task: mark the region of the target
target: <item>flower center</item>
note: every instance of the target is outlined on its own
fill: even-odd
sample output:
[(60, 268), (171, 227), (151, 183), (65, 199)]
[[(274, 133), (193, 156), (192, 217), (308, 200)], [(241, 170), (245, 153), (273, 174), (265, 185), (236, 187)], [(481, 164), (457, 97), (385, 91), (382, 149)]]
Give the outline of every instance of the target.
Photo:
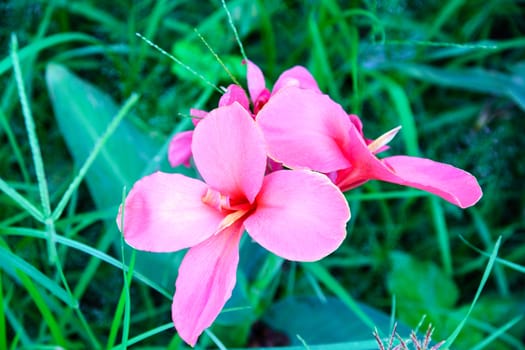
[(257, 115), (259, 111), (263, 108), (270, 98), (270, 91), (266, 89), (264, 89), (257, 98), (254, 102), (253, 111), (255, 116), (256, 115)]
[(210, 188), (209, 187), (206, 193), (202, 198), (202, 201), (206, 204), (216, 209), (225, 215), (219, 226), (217, 232), (221, 231), (244, 217), (253, 209), (253, 205), (245, 198), (232, 198), (217, 191)]

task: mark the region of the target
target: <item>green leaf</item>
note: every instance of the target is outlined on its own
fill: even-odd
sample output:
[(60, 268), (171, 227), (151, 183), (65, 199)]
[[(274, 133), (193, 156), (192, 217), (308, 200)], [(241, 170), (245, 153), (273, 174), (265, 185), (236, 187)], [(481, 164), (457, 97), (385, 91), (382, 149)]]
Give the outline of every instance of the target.
[[(78, 78), (61, 65), (51, 64), (47, 66), (46, 77), (53, 107), (59, 127), (77, 167), (81, 166), (88, 157), (95, 144), (118, 111), (118, 107), (106, 93), (102, 92), (92, 85)], [(121, 199), (122, 188), (126, 186), (128, 190), (141, 175), (148, 161), (152, 159), (162, 145), (150, 137), (140, 132), (124, 119), (118, 128), (104, 146), (88, 172), (86, 178), (88, 187), (97, 206), (101, 209), (118, 205)]]
[(442, 310), (451, 309), (457, 302), (459, 295), (459, 291), (453, 280), (448, 276), (434, 263), (430, 261), (420, 261), (402, 252), (393, 252), (390, 256), (391, 269), (388, 276), (387, 283), (390, 293), (396, 296), (399, 318), (404, 321), (410, 326), (416, 326), (423, 316), (427, 314), (431, 318)]
[(368, 329), (371, 331), (377, 326), (371, 318), (361, 309), (359, 304), (350, 294), (343, 285), (341, 285), (337, 279), (321, 264), (316, 262), (302, 264), (305, 270), (313, 274), (317, 280), (325, 285), (327, 289), (340, 299), (353, 313), (357, 317), (365, 324), (368, 325)]
[[(339, 299), (331, 297), (323, 301), (313, 297), (288, 297), (272, 305), (262, 320), (276, 330), (284, 332), (288, 337), (293, 345), (301, 345), (300, 341), (295, 335), (299, 335), (308, 345), (346, 342), (367, 341), (372, 339), (372, 331), (369, 326), (364, 322)], [(359, 304), (360, 308), (373, 322), (381, 334), (389, 334), (390, 316), (367, 305)], [(404, 336), (409, 334), (410, 330), (404, 326), (398, 325), (398, 332)]]
[[(47, 66), (46, 76), (47, 84), (56, 118), (61, 132), (77, 167), (81, 168), (95, 147), (100, 147), (98, 156), (92, 163), (86, 174), (85, 180), (96, 206), (100, 209), (115, 208), (115, 218), (122, 196), (122, 190), (125, 186), (129, 190), (135, 181), (139, 179), (150, 162), (154, 162), (162, 146), (161, 142), (155, 140), (149, 135), (139, 130), (127, 120), (122, 120), (114, 132), (101, 147), (97, 143), (119, 110), (117, 104), (105, 93), (71, 73), (64, 67), (54, 63)], [(138, 252), (136, 270), (168, 290), (173, 290), (176, 270), (182, 254), (157, 254)], [(110, 228), (109, 233), (115, 237), (115, 246), (119, 252), (120, 239), (115, 222), (111, 220), (107, 223)], [(160, 165), (165, 166), (166, 161)]]

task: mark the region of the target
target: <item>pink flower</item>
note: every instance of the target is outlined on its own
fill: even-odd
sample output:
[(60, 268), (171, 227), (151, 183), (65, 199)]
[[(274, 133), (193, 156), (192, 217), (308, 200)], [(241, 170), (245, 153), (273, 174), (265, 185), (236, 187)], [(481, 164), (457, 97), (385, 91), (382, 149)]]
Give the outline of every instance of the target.
[(256, 121), (263, 131), (268, 147), (268, 156), (290, 168), (306, 168), (326, 173), (343, 192), (356, 187), (369, 180), (380, 180), (420, 189), (434, 194), (462, 208), (474, 205), (483, 195), (476, 178), (469, 173), (450, 165), (423, 158), (404, 156), (395, 156), (378, 159), (376, 154), (386, 149), (386, 145), (395, 135), (400, 128), (394, 129), (374, 141), (368, 140), (363, 137), (361, 122), (356, 116), (348, 115), (341, 107), (327, 96), (307, 90), (292, 87), (282, 90), (271, 99), (259, 113)]
[(285, 71), (280, 75), (275, 84), (271, 93), (266, 87), (265, 79), (263, 74), (259, 67), (249, 60), (246, 62), (247, 66), (247, 78), (248, 88), (253, 107), (253, 113), (255, 117), (258, 113), (268, 101), (269, 99), (282, 89), (288, 87), (293, 87), (310, 90), (321, 93), (317, 84), (313, 76), (309, 73), (307, 69), (301, 66), (295, 66)]
[[(247, 66), (247, 80), (248, 88), (253, 108), (253, 117), (255, 118), (257, 114), (273, 95), (283, 88), (293, 86), (304, 89), (312, 90), (320, 93), (317, 83), (307, 69), (301, 66), (295, 66), (285, 71), (280, 75), (275, 84), (271, 93), (266, 87), (265, 79), (263, 74), (259, 67), (249, 60), (244, 62)], [(177, 134), (173, 137), (169, 145), (168, 154), (168, 159), (172, 167), (181, 165), (190, 166), (191, 152), (191, 145), (192, 131), (186, 131)], [(235, 84), (231, 84), (219, 101), (219, 107), (227, 106), (237, 102), (248, 111), (250, 111), (250, 102), (243, 88)], [(189, 114), (197, 119), (193, 120), (195, 125), (206, 116), (208, 112), (201, 110), (192, 109)], [(279, 168), (274, 164), (270, 164), (270, 168)]]
[(191, 146), (193, 135), (193, 131), (185, 131), (176, 134), (171, 140), (168, 149), (168, 159), (171, 166), (174, 167), (181, 165), (183, 165), (187, 167), (191, 167), (190, 160), (192, 155), (191, 152)]
[(198, 337), (215, 319), (230, 296), (236, 280), (236, 271), (239, 258), (239, 241), (245, 228), (251, 238), (270, 251), (286, 259), (300, 261), (312, 261), (320, 259), (334, 251), (342, 242), (346, 233), (345, 225), (350, 217), (349, 206), (339, 189), (324, 175), (307, 170), (279, 170), (265, 176), (267, 156), (263, 135), (246, 109), (237, 102), (213, 110), (198, 124), (193, 135), (192, 150), (195, 163), (203, 181), (176, 174), (157, 172), (141, 179), (132, 188), (125, 202), (122, 232), (126, 241), (137, 249), (155, 252), (171, 252), (190, 247), (180, 267), (172, 307), (173, 322), (181, 337), (193, 347)]

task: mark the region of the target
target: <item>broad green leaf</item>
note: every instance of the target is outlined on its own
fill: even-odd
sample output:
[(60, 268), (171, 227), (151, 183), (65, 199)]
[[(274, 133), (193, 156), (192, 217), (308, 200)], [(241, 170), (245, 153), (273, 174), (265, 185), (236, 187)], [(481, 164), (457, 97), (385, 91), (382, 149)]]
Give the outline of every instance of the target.
[(447, 310), (453, 308), (459, 297), (459, 291), (453, 280), (449, 277), (434, 263), (430, 261), (420, 261), (409, 255), (402, 252), (393, 252), (390, 256), (391, 268), (387, 280), (388, 289), (392, 295), (395, 295), (397, 302), (397, 309), (400, 319), (406, 322), (410, 326), (415, 327), (424, 315), (430, 316), (439, 314), (443, 310)]
[[(378, 350), (378, 345), (376, 340), (368, 340), (364, 341), (357, 341), (337, 343), (322, 344), (316, 345), (311, 345), (306, 342), (300, 345), (281, 347), (259, 347), (255, 348), (251, 347), (249, 350)], [(249, 349), (231, 349), (234, 350), (247, 350)]]
[[(118, 106), (107, 94), (79, 78), (60, 65), (52, 64), (47, 66), (46, 76), (47, 84), (56, 118), (61, 132), (77, 167), (80, 168), (88, 157), (97, 141), (105, 131), (108, 125), (118, 112)], [(123, 120), (116, 130), (103, 146), (87, 173), (85, 180), (94, 202), (99, 209), (115, 208), (115, 218), (117, 214), (117, 208), (122, 199), (122, 190), (124, 186), (129, 190), (135, 181), (141, 177), (145, 168), (157, 155), (163, 145), (147, 134), (139, 130), (127, 120)], [(180, 259), (180, 254), (154, 254), (138, 252), (136, 270), (169, 290), (173, 290), (177, 263)], [(120, 245), (120, 235), (113, 220), (107, 223), (110, 228), (110, 234), (114, 235), (117, 252)]]
[[(331, 297), (323, 301), (314, 297), (293, 297), (286, 298), (272, 305), (262, 319), (272, 328), (285, 333), (290, 340), (292, 345), (302, 344), (297, 337), (298, 334), (308, 345), (348, 342), (367, 341), (371, 339), (373, 330), (355, 314), (339, 299)], [(360, 307), (374, 323), (381, 334), (385, 335), (389, 333), (390, 321), (390, 316), (378, 310), (360, 303)], [(404, 337), (408, 335), (410, 330), (404, 326), (398, 325), (397, 332)]]
[[(97, 140), (103, 133), (112, 119), (118, 112), (118, 107), (106, 93), (102, 92), (92, 85), (78, 78), (61, 65), (51, 64), (47, 66), (46, 77), (55, 115), (61, 132), (77, 167), (81, 166), (92, 150)], [(97, 207), (102, 209), (118, 205), (121, 200), (122, 189), (125, 185), (129, 189), (141, 175), (146, 165), (155, 155), (162, 145), (136, 129), (131, 124), (124, 120), (102, 149), (98, 157), (94, 162), (86, 177), (87, 184)]]
[(440, 341), (450, 334), (460, 321), (457, 317), (450, 316), (458, 314), (455, 307), (459, 297), (459, 289), (451, 278), (432, 261), (421, 261), (410, 255), (399, 251), (391, 253), (390, 258), (391, 269), (387, 278), (387, 286), (390, 293), (396, 297), (396, 309), (398, 318), (409, 326), (415, 328), (424, 318), (425, 322), (422, 328), (425, 329), (427, 323), (431, 324), (436, 327), (433, 339)]

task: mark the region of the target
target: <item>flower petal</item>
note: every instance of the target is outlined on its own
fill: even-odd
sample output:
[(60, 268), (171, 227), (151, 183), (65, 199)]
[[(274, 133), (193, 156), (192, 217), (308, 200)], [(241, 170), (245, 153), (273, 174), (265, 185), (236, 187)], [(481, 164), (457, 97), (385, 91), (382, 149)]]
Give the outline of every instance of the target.
[(249, 111), (249, 105), (250, 103), (246, 94), (243, 88), (234, 84), (230, 84), (225, 93), (221, 97), (219, 101), (219, 107), (230, 105), (234, 102), (238, 102), (244, 108)]
[(346, 200), (338, 188), (324, 175), (306, 170), (280, 170), (266, 176), (260, 193), (257, 198), (256, 209), (244, 222), (247, 231), (252, 238), (267, 249), (280, 256), (290, 260), (301, 261), (314, 261), (322, 258), (334, 251), (344, 240), (346, 233), (346, 223), (350, 217), (350, 211)]
[(239, 198), (244, 197), (252, 202), (259, 191), (263, 179), (266, 166), (266, 155), (264, 139), (261, 132), (248, 112), (236, 102), (229, 106), (220, 107), (210, 112), (206, 118), (200, 122), (194, 131), (192, 149), (195, 163), (202, 177), (211, 188), (233, 198)]
[(364, 138), (362, 121), (361, 120), (358, 115), (353, 114), (351, 114), (350, 113), (349, 118), (351, 122), (355, 127), (362, 138)]
[(239, 257), (239, 241), (243, 231), (242, 224), (235, 224), (208, 239), (199, 245), (190, 249), (180, 265), (172, 307), (172, 318), (175, 326), (181, 338), (193, 347), (200, 334), (212, 324), (231, 295), (236, 281), (236, 273)]
[(247, 66), (247, 82), (250, 98), (253, 102), (257, 101), (258, 97), (260, 96), (262, 92), (266, 90), (265, 79), (263, 74), (260, 68), (255, 64), (249, 60), (247, 60), (244, 62)]
[[(375, 140), (368, 139), (364, 137), (363, 131), (363, 127), (362, 123), (360, 119), (357, 115), (351, 114), (350, 113), (349, 118), (351, 122), (357, 130), (360, 136), (360, 137), (364, 139), (367, 145), (373, 142)], [(378, 148), (376, 152), (373, 153), (375, 154), (388, 150), (390, 147), (386, 145), (385, 146)]]
[(359, 186), (371, 179), (379, 179), (385, 181), (390, 178), (393, 179), (395, 176), (390, 169), (381, 162), (371, 151), (367, 146), (367, 142), (356, 125), (352, 124), (352, 126), (349, 130), (349, 142), (347, 143), (346, 156), (350, 162), (351, 166), (345, 169), (342, 169), (337, 172), (335, 183), (343, 192)]
[(309, 89), (321, 93), (321, 92), (316, 81), (309, 71), (305, 68), (301, 66), (294, 66), (281, 74), (275, 83), (272, 92), (274, 94), (284, 87), (295, 86), (304, 89)]
[(391, 168), (395, 176), (384, 180), (395, 183), (420, 189), (434, 194), (462, 208), (466, 208), (475, 204), (482, 196), (482, 191), (475, 177), (469, 173), (463, 170), (447, 164), (434, 161), (429, 159), (406, 156), (395, 156), (384, 158), (382, 161)]
[(193, 131), (187, 131), (178, 133), (174, 136), (170, 142), (168, 150), (168, 158), (169, 162), (172, 167), (176, 167), (180, 165), (185, 165), (186, 167), (190, 167), (191, 151), (191, 146), (193, 134)]
[(405, 156), (396, 156), (379, 159), (370, 151), (356, 128), (352, 128), (350, 132), (351, 140), (348, 151), (348, 156), (352, 164), (350, 168), (339, 171), (335, 183), (344, 191), (354, 188), (369, 180), (374, 179), (398, 184), (420, 189), (434, 194), (462, 208), (473, 205), (481, 198), (482, 192), (474, 176), (467, 172), (447, 164), (437, 162), (424, 158)]
[(195, 127), (199, 122), (207, 116), (208, 112), (203, 110), (191, 108), (190, 111), (190, 116), (194, 118), (192, 118), (192, 123), (193, 123)]
[(348, 130), (352, 125), (346, 113), (341, 106), (333, 101), (327, 96), (311, 90), (306, 90), (295, 87), (288, 87), (281, 90), (271, 98), (258, 114), (256, 120), (262, 130), (267, 143), (269, 156), (291, 168), (307, 168), (326, 173), (351, 166), (345, 156), (345, 150), (348, 139)]
[(205, 240), (216, 232), (223, 216), (220, 212), (204, 204), (201, 199), (207, 190), (207, 186), (203, 182), (177, 174), (171, 174), (156, 172), (137, 181), (126, 198), (124, 209), (124, 217), (123, 230), (121, 226), (121, 212), (118, 216), (117, 221), (127, 243), (137, 249), (155, 252), (172, 252), (195, 245)]

